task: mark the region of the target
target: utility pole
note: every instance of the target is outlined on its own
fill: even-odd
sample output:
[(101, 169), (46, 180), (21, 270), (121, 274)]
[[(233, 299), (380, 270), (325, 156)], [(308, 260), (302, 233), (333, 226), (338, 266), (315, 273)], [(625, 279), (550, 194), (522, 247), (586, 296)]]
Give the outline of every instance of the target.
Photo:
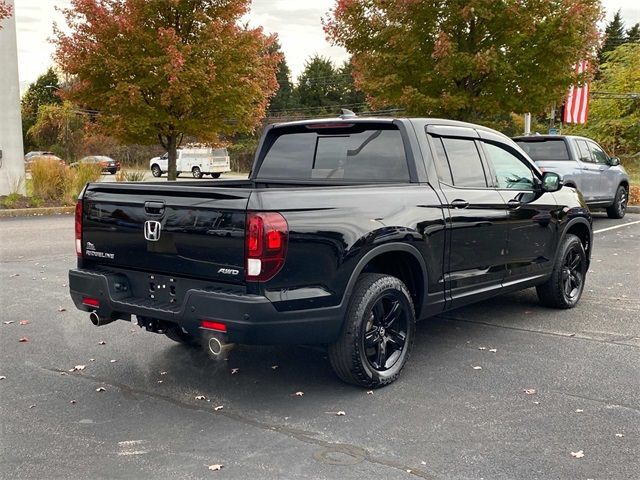
[(525, 113), (524, 116), (524, 135), (530, 135), (531, 133), (531, 113)]

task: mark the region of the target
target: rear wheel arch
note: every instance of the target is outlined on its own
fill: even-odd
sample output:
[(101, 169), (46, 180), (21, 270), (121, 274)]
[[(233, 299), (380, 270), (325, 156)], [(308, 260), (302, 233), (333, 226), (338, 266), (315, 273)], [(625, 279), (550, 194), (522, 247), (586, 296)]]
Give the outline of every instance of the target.
[[(566, 235), (571, 234), (579, 238), (583, 246), (587, 259), (587, 263), (589, 263), (592, 243), (592, 233), (590, 225), (586, 219), (576, 218), (569, 222), (569, 223), (565, 228), (561, 237), (558, 242), (558, 246), (561, 245)], [(555, 254), (558, 255), (559, 251)]]
[(411, 245), (400, 243), (392, 243), (379, 246), (371, 250), (361, 258), (351, 275), (342, 300), (342, 306), (347, 305), (359, 277), (364, 273), (378, 273), (390, 275), (398, 278), (405, 284), (411, 295), (415, 308), (416, 318), (420, 318), (420, 314), (426, 297), (428, 280), (426, 264), (419, 251)]

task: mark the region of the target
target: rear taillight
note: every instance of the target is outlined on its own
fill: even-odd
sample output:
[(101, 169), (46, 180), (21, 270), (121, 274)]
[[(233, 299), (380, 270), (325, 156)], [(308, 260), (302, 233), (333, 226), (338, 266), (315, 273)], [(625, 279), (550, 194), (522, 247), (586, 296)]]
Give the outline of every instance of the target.
[(83, 200), (79, 199), (76, 204), (75, 213), (75, 241), (76, 253), (78, 257), (82, 256), (82, 218), (83, 210), (82, 201)]
[(247, 214), (246, 237), (246, 279), (250, 281), (266, 281), (274, 277), (281, 269), (285, 260), (288, 241), (288, 226), (284, 217), (276, 212), (251, 212)]

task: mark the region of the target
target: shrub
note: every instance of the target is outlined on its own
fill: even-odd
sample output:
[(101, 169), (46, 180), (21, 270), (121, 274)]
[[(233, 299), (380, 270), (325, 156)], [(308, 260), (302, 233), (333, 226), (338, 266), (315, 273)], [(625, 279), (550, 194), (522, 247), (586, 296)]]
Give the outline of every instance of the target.
[(33, 195), (45, 201), (61, 201), (68, 186), (69, 175), (68, 168), (57, 160), (42, 158), (37, 158), (31, 165), (31, 170)]
[(139, 171), (128, 171), (122, 170), (116, 174), (116, 182), (140, 182), (144, 180), (145, 176), (145, 172)]
[(73, 169), (68, 169), (69, 178), (66, 183), (67, 187), (65, 191), (64, 200), (65, 203), (73, 203), (87, 183), (97, 181), (101, 175), (101, 168), (99, 164), (84, 163), (80, 163)]

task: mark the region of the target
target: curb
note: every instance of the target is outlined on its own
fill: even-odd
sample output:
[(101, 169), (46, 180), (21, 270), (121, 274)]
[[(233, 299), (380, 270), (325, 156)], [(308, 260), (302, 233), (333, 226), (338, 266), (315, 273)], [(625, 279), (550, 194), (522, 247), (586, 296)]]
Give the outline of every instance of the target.
[(12, 209), (0, 209), (0, 218), (22, 217), (37, 216), (66, 215), (75, 213), (75, 206), (66, 206), (64, 207), (42, 207), (34, 208)]
[(635, 213), (640, 213), (640, 206), (636, 205), (632, 205), (634, 206), (627, 206), (626, 212), (628, 213), (632, 213), (637, 214)]

